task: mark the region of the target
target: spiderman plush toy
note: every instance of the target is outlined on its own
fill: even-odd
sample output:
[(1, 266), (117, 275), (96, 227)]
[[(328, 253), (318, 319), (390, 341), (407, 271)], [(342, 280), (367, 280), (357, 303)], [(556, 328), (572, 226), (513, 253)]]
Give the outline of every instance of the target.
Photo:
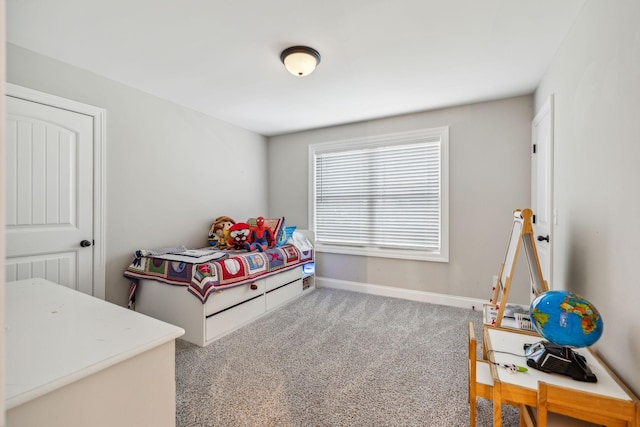
[(262, 252), (266, 250), (270, 247), (274, 245), (274, 237), (272, 232), (270, 228), (264, 226), (264, 218), (261, 216), (256, 219), (256, 226), (251, 228), (251, 231), (249, 237), (250, 247), (252, 251), (256, 250)]

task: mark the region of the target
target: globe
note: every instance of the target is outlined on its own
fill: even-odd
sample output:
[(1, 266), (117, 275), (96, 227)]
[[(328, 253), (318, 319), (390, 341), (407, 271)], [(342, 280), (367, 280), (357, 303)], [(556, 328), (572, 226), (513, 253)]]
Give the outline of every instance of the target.
[(550, 342), (562, 346), (577, 348), (592, 346), (603, 334), (603, 320), (596, 308), (588, 301), (582, 297), (569, 291), (561, 291), (554, 290), (541, 293), (530, 305), (530, 316), (533, 325), (540, 335)]

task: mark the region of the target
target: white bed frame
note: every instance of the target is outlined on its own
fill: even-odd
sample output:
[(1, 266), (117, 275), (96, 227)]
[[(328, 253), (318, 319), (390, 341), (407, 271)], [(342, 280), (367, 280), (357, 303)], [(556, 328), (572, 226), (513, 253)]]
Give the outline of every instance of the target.
[[(315, 279), (313, 274), (304, 274), (302, 265), (252, 282), (221, 290), (211, 294), (204, 305), (199, 299), (188, 291), (187, 287), (171, 285), (148, 279), (140, 279), (136, 291), (136, 311), (183, 328), (186, 332), (181, 338), (203, 347), (248, 323), (315, 288)], [(308, 230), (300, 230), (313, 243), (312, 235)]]

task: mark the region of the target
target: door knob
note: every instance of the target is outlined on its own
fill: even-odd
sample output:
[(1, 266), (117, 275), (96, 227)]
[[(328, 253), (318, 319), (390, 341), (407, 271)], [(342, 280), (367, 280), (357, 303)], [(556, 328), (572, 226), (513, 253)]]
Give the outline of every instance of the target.
[(92, 245), (92, 242), (88, 240), (83, 240), (80, 242), (80, 246), (83, 247), (88, 247)]
[(549, 235), (545, 236), (537, 236), (537, 240), (541, 242), (541, 241), (545, 241), (549, 242)]

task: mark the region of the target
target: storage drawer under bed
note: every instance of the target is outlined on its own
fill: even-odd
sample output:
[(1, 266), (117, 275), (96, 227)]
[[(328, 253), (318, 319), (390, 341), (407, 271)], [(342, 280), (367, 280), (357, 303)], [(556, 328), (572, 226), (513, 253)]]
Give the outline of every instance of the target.
[(281, 272), (272, 276), (265, 278), (265, 290), (267, 292), (296, 280), (302, 278), (302, 267), (296, 267), (296, 268), (286, 271)]
[[(210, 295), (205, 305), (205, 316), (209, 316), (248, 300), (257, 296), (262, 295), (265, 291), (265, 279), (261, 279), (253, 282), (217, 291)], [(254, 284), (256, 289), (251, 289)]]
[(264, 294), (260, 294), (250, 300), (206, 318), (205, 323), (205, 345), (218, 338), (248, 323), (265, 312), (265, 298)]
[(295, 281), (266, 292), (266, 310), (268, 311), (281, 305), (289, 301), (299, 295), (303, 292), (302, 283), (302, 279), (300, 278)]

